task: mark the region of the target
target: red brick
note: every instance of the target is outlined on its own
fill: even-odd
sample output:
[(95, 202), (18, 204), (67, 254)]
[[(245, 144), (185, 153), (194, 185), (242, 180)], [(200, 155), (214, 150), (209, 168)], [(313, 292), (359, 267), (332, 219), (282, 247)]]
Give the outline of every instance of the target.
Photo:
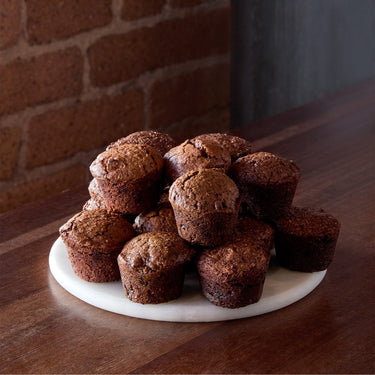
[(21, 6), (21, 0), (1, 0), (0, 3), (0, 49), (3, 49), (12, 45), (17, 41), (20, 33)]
[(181, 122), (174, 124), (162, 130), (169, 134), (178, 142), (182, 142), (186, 139), (191, 138), (204, 133), (212, 133), (229, 131), (230, 125), (230, 115), (229, 106), (225, 108), (212, 111), (201, 116), (189, 118)]
[(222, 64), (211, 67), (205, 68), (166, 80), (157, 82), (153, 84), (150, 90), (150, 124), (152, 128), (162, 128), (171, 124), (189, 117), (199, 115), (215, 108), (226, 107), (230, 101), (230, 68), (228, 64)]
[(173, 7), (180, 8), (186, 7), (190, 7), (204, 3), (207, 3), (213, 0), (169, 0), (169, 4)]
[(63, 39), (77, 34), (81, 32), (106, 25), (112, 21), (111, 0), (102, 0), (98, 1), (94, 0), (27, 0), (27, 27), (28, 39), (31, 44), (37, 44), (49, 42), (55, 39)]
[(229, 51), (230, 41), (230, 8), (222, 8), (216, 10), (188, 16), (184, 18), (165, 21), (154, 26), (135, 30), (125, 34), (105, 36), (96, 41), (89, 49), (89, 57), (91, 69), (91, 80), (95, 86), (105, 86), (117, 82), (125, 81), (138, 76), (147, 71), (177, 63), (184, 62), (188, 60), (226, 53)]
[(139, 90), (131, 89), (123, 94), (91, 101), (79, 103), (69, 107), (58, 110), (48, 112), (33, 118), (29, 125), (27, 161), (27, 167), (31, 168), (66, 158), (80, 151), (87, 151), (95, 148), (102, 147), (115, 140), (134, 131), (142, 129), (144, 125), (144, 116), (143, 93)]
[(166, 0), (149, 0), (145, 1), (135, 0), (123, 0), (122, 13), (122, 18), (125, 20), (131, 20), (153, 15), (160, 13), (164, 5)]
[(60, 51), (46, 54), (26, 60), (18, 59), (13, 61), (6, 65), (0, 65), (0, 80), (1, 84), (0, 97), (0, 115), (12, 113), (24, 109), (25, 107), (53, 101), (59, 99), (76, 95), (80, 93), (82, 89), (83, 58), (78, 48), (75, 47)]
[(1, 144), (0, 153), (0, 180), (5, 180), (11, 178), (18, 160), (19, 149), (21, 142), (21, 129), (17, 128), (11, 129), (4, 128), (0, 128), (0, 146)]
[(70, 189), (87, 183), (88, 176), (87, 167), (81, 165), (77, 165), (50, 175), (43, 176), (39, 178), (14, 186), (9, 190), (0, 192), (0, 212), (4, 212), (14, 208), (19, 207), (27, 203), (47, 198), (48, 197), (56, 195), (67, 189)]

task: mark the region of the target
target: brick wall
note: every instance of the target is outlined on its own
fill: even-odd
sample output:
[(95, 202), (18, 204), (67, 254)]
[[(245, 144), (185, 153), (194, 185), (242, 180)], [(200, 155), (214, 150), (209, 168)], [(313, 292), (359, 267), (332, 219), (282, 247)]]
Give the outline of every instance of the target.
[(230, 0), (0, 0), (0, 213), (28, 202), (43, 198), (89, 181), (88, 165), (105, 145), (120, 137), (140, 129), (154, 129), (168, 132), (179, 140), (203, 132), (229, 129)]

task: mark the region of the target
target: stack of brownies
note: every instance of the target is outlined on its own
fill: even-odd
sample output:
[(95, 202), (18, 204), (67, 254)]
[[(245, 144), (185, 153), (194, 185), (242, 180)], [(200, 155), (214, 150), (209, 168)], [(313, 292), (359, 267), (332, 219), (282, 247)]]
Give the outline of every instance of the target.
[(213, 304), (228, 308), (237, 308), (257, 302), (260, 298), (271, 257), (271, 250), (274, 246), (279, 265), (289, 269), (304, 272), (314, 272), (326, 269), (332, 261), (340, 226), (335, 218), (324, 211), (298, 207), (292, 205), (301, 172), (294, 162), (267, 152), (252, 152), (251, 144), (247, 140), (227, 134), (204, 134), (177, 145), (169, 135), (153, 131), (139, 131), (109, 145), (103, 153), (99, 154), (90, 167), (93, 178), (89, 186), (90, 199), (81, 211), (60, 228), (60, 235), (66, 246), (73, 270), (81, 279), (91, 282), (107, 282), (121, 279), (125, 294), (131, 301), (146, 304), (162, 303), (178, 298), (182, 292), (186, 270), (197, 272), (203, 295)]

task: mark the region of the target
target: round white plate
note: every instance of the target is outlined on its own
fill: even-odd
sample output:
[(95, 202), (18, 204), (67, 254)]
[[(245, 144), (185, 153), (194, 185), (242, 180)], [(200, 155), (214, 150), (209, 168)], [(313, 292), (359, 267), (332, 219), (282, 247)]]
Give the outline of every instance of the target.
[(306, 273), (290, 271), (277, 265), (273, 258), (266, 277), (262, 297), (257, 303), (235, 309), (230, 309), (218, 307), (212, 304), (201, 294), (198, 279), (194, 274), (187, 274), (185, 281), (183, 293), (181, 297), (171, 302), (153, 305), (144, 305), (132, 302), (126, 298), (120, 281), (107, 283), (92, 283), (82, 280), (75, 275), (71, 267), (66, 248), (60, 237), (52, 245), (49, 258), (50, 271), (58, 283), (71, 294), (85, 302), (105, 310), (128, 316), (153, 320), (179, 322), (204, 322), (230, 320), (254, 316), (277, 310), (289, 305), (303, 298), (319, 285), (325, 275), (326, 271), (311, 273)]

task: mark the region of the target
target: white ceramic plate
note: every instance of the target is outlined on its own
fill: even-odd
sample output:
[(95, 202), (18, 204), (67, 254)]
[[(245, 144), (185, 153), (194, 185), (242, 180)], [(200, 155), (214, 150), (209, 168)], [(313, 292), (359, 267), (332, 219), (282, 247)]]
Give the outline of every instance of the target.
[(266, 277), (262, 297), (257, 303), (236, 309), (229, 309), (218, 307), (212, 304), (201, 294), (198, 280), (194, 274), (186, 274), (183, 294), (180, 298), (170, 302), (154, 305), (144, 305), (132, 302), (126, 298), (120, 281), (107, 283), (92, 283), (82, 280), (75, 275), (71, 267), (66, 248), (60, 237), (52, 245), (49, 258), (50, 271), (58, 283), (71, 294), (85, 302), (102, 309), (128, 316), (153, 320), (180, 322), (204, 322), (230, 320), (254, 316), (277, 310), (289, 305), (303, 298), (319, 285), (325, 275), (326, 271), (311, 273), (306, 273), (290, 271), (277, 265), (274, 258)]

